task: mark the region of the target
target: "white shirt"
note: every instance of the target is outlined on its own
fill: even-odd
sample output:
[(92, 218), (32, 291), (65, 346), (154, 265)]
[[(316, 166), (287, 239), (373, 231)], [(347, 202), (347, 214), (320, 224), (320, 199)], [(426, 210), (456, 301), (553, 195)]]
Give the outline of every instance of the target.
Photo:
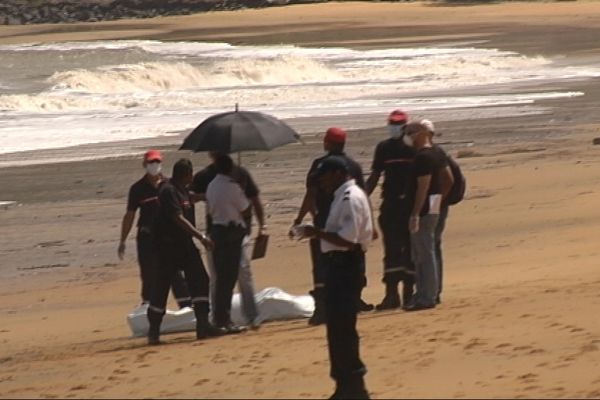
[(242, 214), (250, 205), (248, 200), (238, 183), (234, 181), (231, 177), (221, 174), (217, 174), (207, 187), (206, 194), (207, 210), (212, 219), (212, 224), (223, 225), (228, 225), (232, 223), (245, 227), (244, 220)]
[[(373, 233), (373, 224), (372, 215), (369, 202), (365, 193), (360, 187), (356, 185), (355, 180), (349, 180), (337, 189), (334, 193), (334, 197), (325, 227), (325, 232), (337, 233), (340, 237), (349, 242), (356, 244), (360, 244), (365, 252), (368, 245), (372, 239)], [(321, 239), (321, 249), (323, 253), (334, 251), (345, 251), (349, 250), (348, 248), (337, 246), (329, 242)]]

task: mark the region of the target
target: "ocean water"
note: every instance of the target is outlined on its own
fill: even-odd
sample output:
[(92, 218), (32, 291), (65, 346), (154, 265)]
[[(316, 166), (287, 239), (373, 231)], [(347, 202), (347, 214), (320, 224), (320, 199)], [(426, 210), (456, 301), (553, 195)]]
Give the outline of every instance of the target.
[[(346, 128), (359, 128), (374, 123), (372, 118), (356, 119), (353, 115), (380, 115), (396, 108), (404, 108), (407, 112), (523, 105), (533, 105), (541, 99), (579, 97), (583, 92), (531, 90), (531, 83), (549, 81), (554, 83), (571, 79), (586, 79), (600, 76), (600, 67), (554, 65), (552, 60), (541, 57), (528, 57), (512, 52), (470, 47), (440, 47), (364, 50), (341, 48), (303, 48), (291, 46), (235, 46), (223, 43), (136, 41), (107, 41), (0, 46), (0, 154), (177, 135), (196, 126), (209, 115), (230, 110), (238, 103), (241, 109), (261, 111), (289, 120), (293, 127), (295, 119), (327, 116), (348, 117)], [(304, 124), (297, 127), (301, 132), (324, 128)]]

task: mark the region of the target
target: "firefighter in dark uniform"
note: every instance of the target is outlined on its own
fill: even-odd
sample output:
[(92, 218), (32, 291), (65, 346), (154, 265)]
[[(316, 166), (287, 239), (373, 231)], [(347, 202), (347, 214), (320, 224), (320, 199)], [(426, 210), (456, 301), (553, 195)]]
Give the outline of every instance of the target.
[[(121, 236), (118, 251), (119, 258), (123, 260), (126, 247), (125, 242), (132, 228), (137, 208), (141, 209), (137, 225), (137, 234), (136, 238), (137, 248), (137, 255), (142, 285), (141, 295), (143, 304), (149, 303), (152, 290), (157, 278), (158, 268), (158, 263), (152, 230), (153, 223), (158, 206), (158, 196), (159, 188), (167, 179), (161, 174), (162, 156), (158, 150), (150, 150), (144, 154), (143, 165), (146, 171), (145, 175), (131, 186), (128, 197), (127, 210), (123, 218), (121, 228)], [(191, 306), (191, 301), (182, 272), (178, 271), (173, 277), (171, 284), (173, 294), (180, 308)]]
[(321, 161), (314, 174), (320, 185), (326, 192), (334, 194), (331, 208), (324, 228), (316, 227), (306, 227), (303, 235), (320, 240), (323, 262), (327, 265), (326, 290), (326, 300), (327, 312), (326, 316), (328, 345), (331, 367), (330, 374), (336, 383), (336, 389), (331, 399), (367, 399), (368, 395), (364, 380), (366, 368), (359, 356), (359, 338), (356, 326), (359, 300), (364, 278), (364, 254), (369, 243), (373, 238), (373, 224), (370, 204), (365, 191), (358, 187), (349, 174), (345, 159), (338, 156), (330, 156)]
[[(365, 189), (365, 185), (362, 168), (351, 158), (344, 153), (344, 149), (347, 135), (345, 131), (339, 128), (332, 127), (327, 130), (324, 138), (323, 147), (327, 154), (314, 160), (307, 174), (305, 195), (298, 214), (290, 231), (290, 236), (293, 236), (293, 227), (301, 224), (306, 214), (311, 213), (313, 217), (313, 222), (316, 227), (323, 228), (327, 219), (333, 197), (330, 193), (326, 193), (312, 178), (317, 166), (327, 157), (331, 155), (336, 155), (345, 159), (349, 172), (359, 187)], [(318, 325), (325, 322), (325, 296), (324, 291), (326, 274), (326, 270), (321, 261), (321, 254), (319, 240), (311, 239), (309, 243), (310, 247), (314, 289), (308, 293), (315, 299), (315, 311), (309, 321), (309, 325)], [(369, 311), (373, 309), (372, 305), (359, 300), (359, 311)]]
[[(413, 295), (415, 274), (410, 252), (410, 235), (408, 229), (408, 222), (410, 217), (411, 205), (407, 195), (411, 181), (413, 163), (416, 150), (404, 144), (402, 139), (409, 115), (400, 110), (395, 110), (388, 116), (388, 125), (390, 138), (379, 143), (376, 148), (371, 173), (367, 181), (366, 189), (369, 196), (374, 190), (383, 172), (384, 176), (382, 191), (382, 202), (380, 208), (379, 224), (383, 235), (384, 255), (384, 272), (383, 281), (386, 287), (386, 293), (381, 303), (376, 306), (376, 310), (382, 310), (399, 308), (403, 302), (407, 304)], [(399, 281), (403, 282), (402, 303), (398, 291)]]
[(159, 194), (159, 200), (160, 204), (154, 226), (159, 264), (157, 284), (153, 292), (147, 314), (150, 326), (148, 336), (148, 343), (152, 345), (160, 343), (159, 338), (160, 326), (165, 312), (170, 282), (179, 269), (184, 271), (196, 319), (196, 334), (198, 339), (225, 334), (224, 330), (216, 328), (209, 323), (209, 279), (198, 249), (192, 239), (196, 238), (208, 249), (212, 248), (212, 241), (195, 228), (195, 218), (194, 205), (187, 187), (191, 184), (193, 177), (193, 170), (192, 163), (187, 159), (180, 159), (174, 166), (171, 180), (162, 185)]

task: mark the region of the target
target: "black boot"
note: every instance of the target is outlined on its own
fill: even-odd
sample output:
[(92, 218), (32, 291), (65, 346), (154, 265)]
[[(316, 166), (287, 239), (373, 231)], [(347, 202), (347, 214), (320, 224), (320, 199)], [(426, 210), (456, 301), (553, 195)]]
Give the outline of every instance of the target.
[(160, 344), (160, 326), (163, 318), (163, 314), (155, 311), (149, 308), (147, 313), (147, 317), (149, 322), (149, 329), (147, 339), (148, 345), (156, 345)]
[(370, 398), (367, 390), (365, 385), (363, 377), (359, 377), (361, 378), (356, 378), (350, 381), (337, 382), (335, 392), (328, 398), (331, 400), (340, 399), (354, 399), (367, 400)]
[(202, 305), (194, 304), (194, 311), (196, 319), (196, 338), (199, 340), (205, 339), (211, 337), (221, 336), (228, 333), (224, 328), (220, 328), (215, 326), (210, 323), (208, 316), (208, 305)]
[(316, 288), (308, 293), (314, 298), (315, 309), (313, 313), (308, 322), (309, 325), (314, 326), (320, 325), (326, 323), (326, 314), (324, 298), (324, 290), (321, 288)]
[(398, 283), (386, 283), (386, 292), (385, 296), (380, 304), (376, 305), (375, 308), (378, 311), (393, 309), (399, 308), (401, 305), (400, 298), (398, 290)]

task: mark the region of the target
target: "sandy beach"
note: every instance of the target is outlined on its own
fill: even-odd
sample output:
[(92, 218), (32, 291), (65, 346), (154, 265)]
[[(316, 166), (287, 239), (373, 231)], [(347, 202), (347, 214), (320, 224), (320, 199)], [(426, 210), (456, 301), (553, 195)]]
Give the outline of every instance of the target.
[[(600, 323), (595, 317), (600, 304), (597, 233), (600, 228), (598, 150), (591, 141), (600, 134), (597, 110), (600, 99), (599, 79), (562, 83), (540, 82), (538, 86), (585, 93), (582, 97), (539, 101), (540, 113), (508, 118), (468, 118), (478, 110), (461, 110), (465, 117), (435, 125), (443, 135), (438, 139), (461, 164), (469, 182), (466, 200), (452, 209), (445, 237), (445, 287), (441, 307), (413, 314), (396, 311), (360, 315), (361, 355), (368, 368), (367, 386), (374, 398), (600, 398), (599, 360)], [(0, 398), (324, 398), (332, 393), (324, 327), (309, 327), (305, 320), (272, 322), (246, 334), (197, 342), (191, 333), (167, 335), (163, 346), (148, 348), (143, 338), (132, 339), (124, 318), (140, 301), (134, 237), (129, 237), (126, 260), (120, 263), (115, 255), (128, 186), (143, 173), (139, 155), (89, 161), (0, 168), (1, 200), (17, 200), (18, 205), (0, 209)], [(396, 3), (336, 3), (85, 24), (0, 27), (1, 44), (69, 40), (132, 39), (222, 41), (238, 44), (295, 44), (307, 46), (389, 47), (474, 42), (479, 46), (561, 58), (567, 63), (599, 63), (600, 1), (513, 3), (454, 7)], [(245, 153), (243, 160), (261, 187), (272, 238), (268, 257), (252, 265), (258, 288), (277, 286), (293, 294), (305, 294), (312, 287), (307, 243), (290, 241), (285, 235), (303, 195), (303, 180), (311, 159), (321, 154), (321, 134), (317, 132), (302, 145), (290, 145), (268, 153)], [(347, 151), (368, 171), (375, 144), (386, 136), (383, 117), (381, 128), (350, 131)], [(373, 304), (381, 299), (382, 243), (377, 240), (367, 254), (369, 284), (363, 296)], [(175, 146), (162, 146), (168, 168), (180, 157), (190, 157), (197, 169), (207, 162), (206, 155), (177, 152)], [(139, 142), (139, 154), (154, 142)], [(436, 119), (436, 113), (414, 115)]]

